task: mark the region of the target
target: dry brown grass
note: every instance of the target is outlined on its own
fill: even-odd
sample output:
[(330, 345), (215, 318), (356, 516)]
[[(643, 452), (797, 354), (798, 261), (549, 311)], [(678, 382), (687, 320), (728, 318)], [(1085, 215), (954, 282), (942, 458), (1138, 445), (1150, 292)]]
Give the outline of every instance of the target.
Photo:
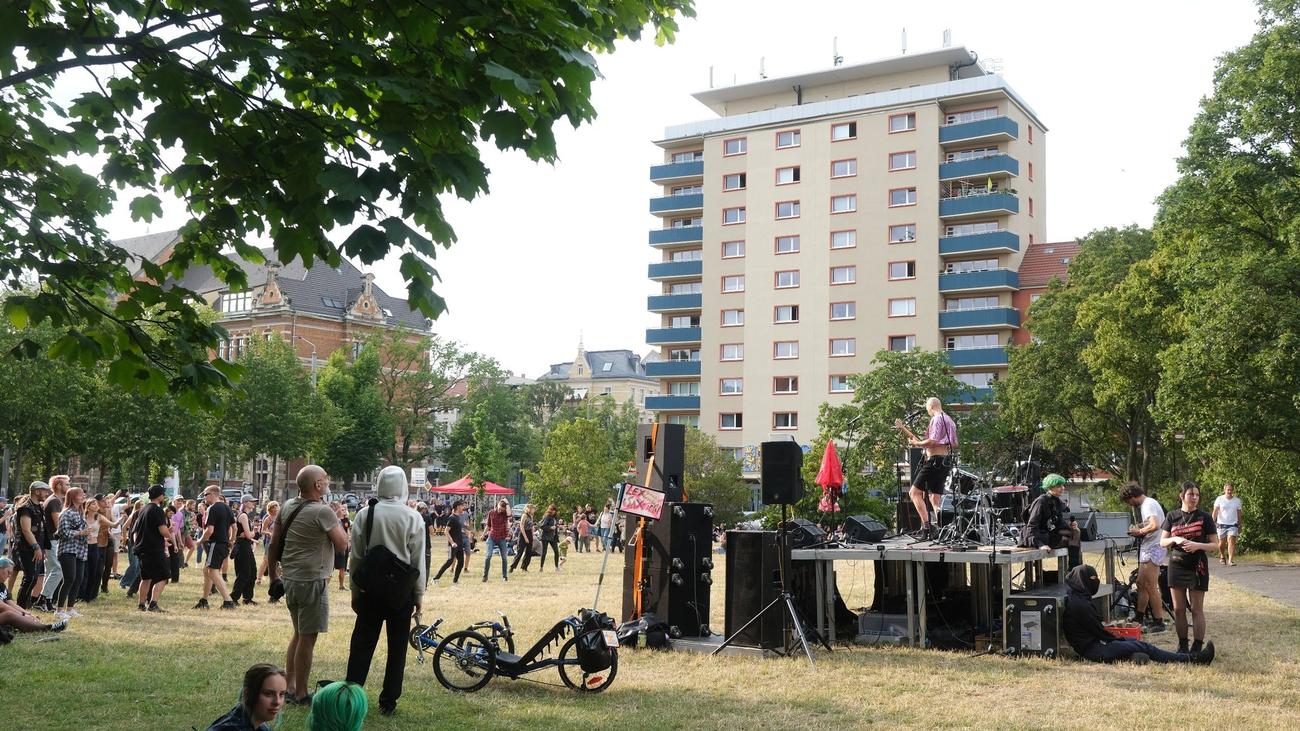
[[(613, 688), (598, 696), (581, 696), (558, 687), (496, 679), (476, 695), (452, 695), (438, 686), (429, 666), (409, 657), (405, 691), (396, 717), (371, 716), (367, 729), (781, 728), (1184, 729), (1190, 725), (1230, 729), (1300, 729), (1300, 613), (1219, 581), (1208, 598), (1210, 634), (1221, 650), (1214, 666), (1105, 666), (1069, 661), (1013, 660), (959, 653), (888, 648), (858, 648), (818, 654), (816, 668), (803, 660), (757, 659), (624, 651)], [(200, 729), (233, 705), (242, 671), (256, 661), (282, 662), (288, 632), (283, 608), (264, 605), (231, 613), (189, 611), (199, 592), (193, 568), (180, 586), (168, 587), (164, 603), (170, 615), (142, 615), (118, 592), (91, 607), (58, 642), (36, 643), (29, 635), (0, 651), (7, 672), (0, 712), (5, 729)], [(429, 588), (425, 616), (444, 616), (452, 628), (508, 611), (524, 647), (559, 618), (591, 602), (601, 554), (571, 554), (564, 572), (519, 574), (503, 585), (497, 572), (488, 584), (481, 583), (481, 553), (459, 585)], [(333, 628), (319, 643), (313, 679), (342, 677), (352, 621), (346, 592), (334, 591)], [(870, 571), (847, 563), (839, 569), (851, 607), (862, 603)], [(621, 555), (613, 555), (600, 607), (615, 615), (620, 604)], [(713, 625), (722, 627), (722, 568), (718, 568), (713, 596)], [(381, 647), (367, 689), (375, 704), (382, 665)], [(289, 710), (283, 728), (304, 728), (305, 710)], [(555, 672), (542, 672), (536, 679), (558, 684)], [(1174, 641), (1172, 631), (1157, 641), (1166, 647)]]

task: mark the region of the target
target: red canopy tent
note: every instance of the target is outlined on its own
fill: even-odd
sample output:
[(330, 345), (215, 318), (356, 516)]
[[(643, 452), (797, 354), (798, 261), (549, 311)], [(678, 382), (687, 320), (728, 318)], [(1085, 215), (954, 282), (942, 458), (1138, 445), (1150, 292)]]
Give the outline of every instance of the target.
[[(476, 494), (476, 490), (473, 486), (470, 475), (465, 475), (461, 479), (443, 485), (431, 486), (427, 488), (430, 492), (451, 494), (468, 495)], [(483, 485), (485, 495), (514, 495), (514, 490), (486, 480)]]

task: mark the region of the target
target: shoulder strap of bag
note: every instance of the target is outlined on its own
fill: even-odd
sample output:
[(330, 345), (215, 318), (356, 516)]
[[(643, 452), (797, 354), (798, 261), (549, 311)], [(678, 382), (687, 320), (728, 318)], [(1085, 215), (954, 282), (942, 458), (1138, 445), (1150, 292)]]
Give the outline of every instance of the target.
[(282, 524), (283, 529), (276, 531), (269, 553), (268, 558), (278, 562), (282, 555), (284, 545), (288, 530), (294, 520), (310, 501), (303, 500)]
[(367, 519), (364, 538), (364, 548), (368, 551), (370, 544), (375, 508), (377, 504), (377, 499), (371, 498), (368, 502), (368, 506), (369, 510), (367, 514)]

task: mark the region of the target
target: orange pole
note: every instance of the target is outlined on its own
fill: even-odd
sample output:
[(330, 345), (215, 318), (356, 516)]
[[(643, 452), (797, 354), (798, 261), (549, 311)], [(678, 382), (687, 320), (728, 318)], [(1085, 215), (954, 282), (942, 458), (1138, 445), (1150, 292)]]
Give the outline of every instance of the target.
[[(642, 588), (644, 555), (643, 551), (644, 541), (644, 532), (646, 521), (643, 517), (639, 519), (637, 531), (634, 537), (635, 543), (634, 588), (633, 594), (634, 612), (632, 619), (638, 619), (642, 613)], [(643, 484), (646, 488), (650, 486), (655, 463), (654, 450), (657, 443), (658, 421), (652, 425), (651, 440), (651, 453), (647, 462), (647, 466)]]

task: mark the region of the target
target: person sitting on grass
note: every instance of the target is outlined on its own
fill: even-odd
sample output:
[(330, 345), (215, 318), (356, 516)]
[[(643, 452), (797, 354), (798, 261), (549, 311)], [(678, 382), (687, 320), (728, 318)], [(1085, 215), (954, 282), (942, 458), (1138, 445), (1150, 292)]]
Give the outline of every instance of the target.
[(1109, 633), (1101, 622), (1101, 615), (1093, 600), (1101, 583), (1095, 568), (1084, 563), (1070, 570), (1066, 576), (1067, 596), (1062, 618), (1062, 631), (1069, 643), (1080, 656), (1093, 662), (1111, 663), (1122, 659), (1142, 663), (1153, 661), (1159, 663), (1192, 663), (1208, 665), (1213, 661), (1215, 653), (1213, 642), (1207, 643), (1201, 652), (1171, 652), (1146, 642), (1130, 639), (1119, 639)]
[(286, 672), (273, 664), (255, 664), (246, 671), (238, 703), (226, 714), (208, 726), (208, 731), (270, 731), (284, 703), (287, 686)]
[(332, 683), (317, 691), (313, 696), (307, 722), (310, 731), (361, 731), (368, 711), (368, 700), (364, 690), (360, 685), (344, 681)]
[(20, 607), (11, 598), (8, 587), (9, 581), (14, 571), (14, 563), (8, 557), (0, 557), (0, 626), (6, 626), (11, 627), (21, 632), (62, 631), (68, 626), (68, 619), (61, 619), (53, 623), (46, 623)]

